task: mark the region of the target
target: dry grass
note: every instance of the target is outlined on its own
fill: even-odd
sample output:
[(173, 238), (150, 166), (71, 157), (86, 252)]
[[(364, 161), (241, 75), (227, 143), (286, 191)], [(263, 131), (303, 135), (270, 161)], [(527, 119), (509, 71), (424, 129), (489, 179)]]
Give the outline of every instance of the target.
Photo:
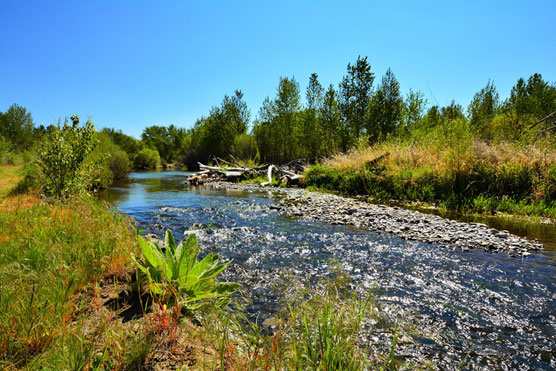
[(19, 181), (23, 177), (20, 173), (22, 166), (2, 165), (0, 167), (0, 199), (8, 195), (11, 189), (16, 186)]
[[(523, 144), (512, 142), (489, 143), (466, 136), (453, 137), (384, 142), (371, 147), (357, 148), (348, 153), (336, 155), (308, 169), (306, 176), (308, 185), (349, 194), (369, 195), (376, 199), (392, 199), (431, 202), (455, 210), (493, 213), (497, 210), (517, 214), (556, 217), (556, 151), (547, 143)], [(367, 163), (387, 153), (386, 157), (370, 169)]]
[(452, 147), (432, 142), (423, 142), (417, 143), (384, 143), (362, 149), (355, 149), (345, 154), (339, 154), (325, 160), (324, 164), (336, 170), (343, 171), (355, 171), (364, 169), (367, 163), (386, 153), (390, 153), (384, 160), (385, 169), (390, 175), (402, 174), (406, 171), (422, 168), (428, 169), (440, 175), (454, 171), (449, 165), (457, 161), (461, 171), (469, 171), (478, 164), (483, 164), (493, 168), (497, 171), (501, 171), (508, 166), (533, 169), (546, 173), (551, 166), (556, 166), (556, 152), (545, 146), (539, 145), (532, 145), (522, 146), (506, 142), (489, 144), (482, 141), (475, 141), (458, 152)]

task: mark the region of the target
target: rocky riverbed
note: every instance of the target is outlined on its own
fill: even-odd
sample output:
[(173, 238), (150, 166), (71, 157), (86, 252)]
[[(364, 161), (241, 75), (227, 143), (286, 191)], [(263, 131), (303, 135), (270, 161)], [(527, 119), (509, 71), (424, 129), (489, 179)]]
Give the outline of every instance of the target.
[(508, 232), (490, 228), (486, 225), (478, 223), (465, 223), (398, 207), (372, 204), (336, 195), (291, 188), (264, 188), (258, 185), (221, 182), (214, 182), (207, 185), (218, 189), (259, 190), (267, 189), (277, 192), (282, 196), (270, 207), (277, 210), (286, 215), (307, 218), (311, 220), (318, 220), (338, 225), (351, 225), (389, 236), (395, 236), (408, 240), (429, 243), (444, 248), (465, 250), (480, 249), (491, 252), (506, 252), (513, 256), (525, 256), (530, 255), (530, 251), (543, 249), (542, 244), (513, 235)]

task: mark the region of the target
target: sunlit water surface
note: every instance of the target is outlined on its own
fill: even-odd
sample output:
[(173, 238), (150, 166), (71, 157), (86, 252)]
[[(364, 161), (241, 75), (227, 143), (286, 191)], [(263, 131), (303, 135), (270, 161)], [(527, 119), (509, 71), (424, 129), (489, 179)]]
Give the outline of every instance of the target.
[[(337, 260), (361, 290), (379, 288), (379, 303), (393, 322), (398, 317), (417, 325), (396, 349), (396, 356), (401, 360), (430, 359), (442, 369), (456, 369), (469, 352), (466, 368), (479, 369), (556, 369), (556, 253), (550, 250), (543, 250), (525, 258), (513, 258), (504, 253), (494, 254), (481, 251), (452, 251), (425, 244), (385, 236), (353, 227), (338, 226), (283, 216), (268, 207), (281, 197), (267, 191), (253, 192), (202, 188), (190, 189), (183, 183), (187, 173), (179, 172), (132, 173), (130, 181), (110, 189), (100, 196), (122, 211), (133, 217), (143, 231), (161, 236), (166, 228), (171, 229), (178, 240), (195, 228), (204, 253), (212, 251), (234, 260), (226, 278), (242, 283), (248, 290), (254, 303), (247, 308), (250, 315), (262, 321), (273, 313), (277, 304), (272, 287), (284, 272), (314, 279), (328, 275), (330, 262)], [(387, 352), (393, 335), (389, 330), (370, 332), (368, 339)], [(547, 228), (548, 233), (534, 235), (549, 246), (554, 246), (553, 229)], [(527, 234), (527, 230), (521, 229), (515, 233)]]

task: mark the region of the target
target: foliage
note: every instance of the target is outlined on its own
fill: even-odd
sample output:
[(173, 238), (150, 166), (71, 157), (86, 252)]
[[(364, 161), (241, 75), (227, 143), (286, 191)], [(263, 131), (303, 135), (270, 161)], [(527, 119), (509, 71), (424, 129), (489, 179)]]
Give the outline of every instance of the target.
[(161, 164), (161, 160), (158, 151), (155, 149), (151, 149), (147, 147), (144, 147), (136, 154), (134, 162), (134, 167), (137, 169), (141, 169), (145, 170), (150, 169), (156, 169)]
[(488, 127), (496, 115), (500, 108), (499, 95), (493, 83), (489, 80), (487, 84), (480, 92), (476, 93), (468, 108), (470, 125), (479, 135), (484, 138), (490, 136), (487, 132)]
[(368, 136), (372, 134), (373, 142), (380, 138), (386, 138), (397, 130), (401, 124), (402, 120), (403, 108), (404, 103), (400, 91), (400, 86), (391, 69), (388, 69), (382, 80), (376, 92), (373, 96), (370, 102), (369, 113), (369, 123), (367, 129)]
[(86, 164), (85, 160), (97, 144), (96, 135), (93, 124), (89, 121), (83, 126), (79, 126), (79, 116), (72, 116), (72, 126), (65, 122), (63, 126), (56, 129), (46, 136), (39, 149), (37, 164), (41, 175), (42, 189), (47, 196), (62, 197), (67, 197), (73, 194), (82, 194), (87, 192), (91, 187), (94, 180), (95, 168), (98, 164), (93, 162)]
[(161, 126), (152, 126), (145, 128), (141, 136), (143, 142), (148, 148), (155, 149), (159, 152), (160, 158), (167, 163), (171, 163), (178, 159), (179, 156), (189, 149), (190, 143), (190, 137), (187, 130), (171, 125), (167, 127)]
[(255, 124), (253, 131), (258, 144), (261, 161), (265, 162), (280, 163), (298, 157), (300, 148), (298, 144), (298, 139), (300, 134), (299, 119), (300, 99), (299, 86), (295, 78), (280, 78), (276, 96), (272, 101), (267, 96), (259, 112), (259, 117)]
[[(354, 66), (348, 63), (347, 70), (347, 74), (342, 80), (339, 85), (340, 95), (340, 107), (343, 118), (342, 122), (346, 129), (342, 142), (342, 150), (346, 151), (354, 139), (358, 137), (362, 134), (362, 130), (368, 117), (369, 104), (372, 96), (372, 87), (374, 80), (374, 73), (371, 72), (371, 67), (366, 57), (362, 58), (359, 56)], [(367, 132), (372, 132), (374, 128), (367, 127)]]
[(141, 282), (147, 282), (151, 293), (163, 303), (176, 303), (182, 305), (191, 310), (200, 307), (199, 301), (219, 297), (227, 297), (239, 288), (239, 284), (233, 283), (220, 283), (215, 280), (215, 276), (222, 272), (232, 261), (219, 264), (219, 257), (211, 252), (200, 261), (197, 261), (200, 249), (194, 234), (190, 234), (185, 242), (181, 242), (177, 247), (171, 231), (167, 229), (165, 239), (165, 251), (156, 243), (149, 239), (145, 241), (142, 237), (138, 237), (139, 245), (143, 254), (143, 259), (135, 258)]
[(113, 181), (125, 179), (131, 171), (131, 163), (126, 152), (122, 150), (119, 146), (114, 143), (112, 137), (104, 131), (100, 131), (96, 136), (98, 143), (94, 150), (89, 155), (86, 160), (86, 163), (94, 163), (99, 164), (95, 178), (95, 184), (96, 188), (104, 189), (110, 186)]
[(13, 103), (5, 113), (0, 112), (0, 138), (3, 138), (9, 142), (10, 148), (14, 153), (21, 152), (31, 147), (34, 141), (34, 125), (31, 114), (25, 108)]
[(232, 96), (225, 95), (219, 107), (212, 107), (209, 116), (198, 119), (191, 133), (191, 148), (185, 153), (183, 162), (189, 167), (197, 167), (197, 161), (205, 163), (209, 162), (214, 156), (222, 157), (226, 157), (234, 151), (234, 145), (239, 145), (236, 141), (237, 137), (246, 134), (250, 119), (250, 112), (246, 104), (243, 100), (243, 94), (240, 90), (236, 90)]

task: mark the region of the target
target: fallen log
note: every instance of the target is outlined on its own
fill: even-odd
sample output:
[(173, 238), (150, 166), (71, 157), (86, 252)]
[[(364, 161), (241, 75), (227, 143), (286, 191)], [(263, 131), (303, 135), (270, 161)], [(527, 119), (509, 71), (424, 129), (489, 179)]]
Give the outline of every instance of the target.
[[(219, 166), (212, 166), (203, 164), (198, 162), (200, 171), (187, 177), (187, 183), (190, 185), (198, 185), (214, 181), (237, 181), (245, 179), (251, 179), (255, 177), (260, 176), (266, 173), (269, 181), (261, 183), (261, 186), (269, 186), (272, 182), (273, 173), (286, 185), (297, 185), (302, 184), (304, 178), (302, 174), (303, 168), (299, 166), (302, 161), (295, 161), (296, 166), (284, 165), (279, 167), (272, 164), (267, 164), (251, 168), (243, 167), (238, 161), (234, 164), (219, 158), (214, 158)], [(220, 166), (220, 163), (225, 163), (231, 166)]]

